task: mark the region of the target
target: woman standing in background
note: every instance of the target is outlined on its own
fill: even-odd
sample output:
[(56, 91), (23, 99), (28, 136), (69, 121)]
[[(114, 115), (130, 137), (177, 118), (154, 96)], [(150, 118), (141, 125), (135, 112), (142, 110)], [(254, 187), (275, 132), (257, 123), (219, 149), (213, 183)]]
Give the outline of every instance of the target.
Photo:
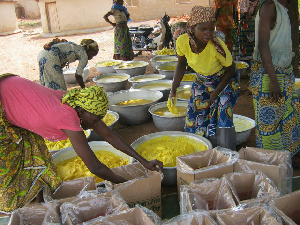
[[(112, 6), (110, 11), (104, 15), (104, 17), (105, 21), (112, 25), (115, 29), (114, 30), (114, 54), (113, 58), (117, 60), (121, 60), (128, 61), (133, 60), (134, 56), (131, 38), (127, 24), (130, 21), (129, 16), (130, 16), (128, 12), (126, 7), (123, 4), (123, 0), (117, 0), (112, 2), (115, 4)], [(108, 18), (111, 14), (115, 18), (115, 23), (111, 22)]]

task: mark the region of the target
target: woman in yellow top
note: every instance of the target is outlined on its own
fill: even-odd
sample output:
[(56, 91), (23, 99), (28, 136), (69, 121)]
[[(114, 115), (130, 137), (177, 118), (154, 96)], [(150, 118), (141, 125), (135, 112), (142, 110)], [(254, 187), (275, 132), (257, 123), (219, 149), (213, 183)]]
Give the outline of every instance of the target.
[(233, 122), (233, 109), (237, 102), (239, 95), (239, 73), (233, 61), (231, 54), (223, 41), (214, 35), (215, 25), (214, 9), (211, 7), (196, 6), (192, 8), (190, 18), (187, 24), (187, 33), (180, 36), (177, 40), (176, 45), (176, 49), (178, 57), (178, 62), (168, 102), (168, 105), (171, 111), (176, 103), (176, 90), (179, 86), (188, 64), (197, 74), (191, 88), (191, 96), (188, 104), (185, 128), (187, 132), (198, 134), (206, 137), (212, 142), (213, 146), (219, 146), (235, 150), (236, 148), (236, 139), (235, 130)]

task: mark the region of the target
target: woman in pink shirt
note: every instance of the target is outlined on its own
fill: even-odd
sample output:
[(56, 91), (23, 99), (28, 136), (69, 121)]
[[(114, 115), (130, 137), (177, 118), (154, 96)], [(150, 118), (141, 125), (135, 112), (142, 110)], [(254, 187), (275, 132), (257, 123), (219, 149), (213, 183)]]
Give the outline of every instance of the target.
[(9, 212), (23, 206), (32, 200), (38, 193), (44, 185), (48, 185), (53, 192), (59, 187), (62, 181), (60, 179), (44, 141), (44, 138), (51, 141), (57, 141), (69, 138), (77, 154), (83, 161), (92, 173), (104, 179), (116, 183), (120, 183), (126, 180), (113, 172), (106, 166), (99, 161), (89, 146), (85, 135), (82, 129), (92, 129), (114, 147), (136, 159), (147, 168), (151, 170), (161, 171), (163, 164), (159, 160), (148, 161), (141, 156), (116, 134), (109, 129), (102, 120), (108, 109), (108, 99), (102, 87), (93, 86), (89, 88), (77, 89), (73, 89), (68, 92), (53, 90), (31, 81), (12, 74), (0, 75), (0, 171), (0, 210), (3, 212)]

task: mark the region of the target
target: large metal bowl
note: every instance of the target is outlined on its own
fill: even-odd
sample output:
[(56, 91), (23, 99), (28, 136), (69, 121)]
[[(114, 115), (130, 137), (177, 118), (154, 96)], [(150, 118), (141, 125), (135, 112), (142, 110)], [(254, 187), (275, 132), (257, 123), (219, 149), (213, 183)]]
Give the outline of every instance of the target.
[(126, 85), (130, 76), (130, 75), (123, 73), (109, 73), (105, 74), (99, 75), (93, 78), (93, 80), (96, 84), (98, 86), (102, 86), (104, 91), (107, 92), (114, 92), (126, 89)]
[(174, 75), (177, 63), (178, 62), (165, 62), (167, 63), (162, 63), (155, 68), (159, 71), (159, 74), (163, 74), (166, 75), (166, 78), (172, 80), (173, 80)]
[[(108, 126), (111, 130), (113, 130), (116, 123), (119, 119), (119, 114), (116, 112), (114, 112), (109, 110), (108, 109), (107, 114), (109, 114), (114, 117), (114, 120), (111, 125), (110, 123)], [(88, 141), (104, 141), (104, 139), (100, 136), (93, 130), (91, 130), (91, 132), (88, 138)]]
[(235, 63), (239, 71), (240, 75), (240, 76), (244, 76), (246, 73), (247, 69), (249, 66), (249, 64), (243, 61), (235, 61)]
[(295, 78), (295, 82), (294, 89), (296, 93), (298, 98), (300, 99), (300, 78)]
[[(125, 90), (116, 92), (108, 96), (109, 104), (109, 109), (118, 113), (120, 117), (119, 122), (122, 124), (132, 125), (145, 123), (151, 120), (151, 115), (148, 111), (149, 107), (154, 104), (161, 100), (163, 93), (159, 91), (143, 90), (135, 90), (129, 89), (131, 90)], [(116, 105), (119, 103), (125, 101), (132, 100), (137, 99), (145, 99), (153, 101), (147, 104), (137, 105)]]
[[(136, 149), (142, 144), (152, 139), (164, 136), (179, 137), (187, 137), (191, 139), (196, 142), (206, 145), (207, 149), (207, 150), (212, 149), (212, 145), (210, 141), (202, 136), (190, 133), (178, 131), (160, 131), (162, 132), (157, 132), (148, 134), (141, 137), (134, 141), (131, 145), (134, 149)], [(164, 167), (163, 170), (163, 174), (164, 176), (162, 181), (162, 185), (167, 186), (176, 186), (177, 184), (177, 171), (176, 167)], [(133, 157), (132, 159), (132, 163), (136, 161)]]
[[(77, 83), (75, 76), (76, 71), (77, 67), (71, 67), (63, 69), (63, 73), (65, 82), (71, 84)], [(83, 76), (83, 82), (86, 82), (90, 74), (90, 68), (87, 66), (86, 66), (83, 71), (82, 78)]]
[(145, 75), (140, 75), (129, 78), (128, 80), (132, 85), (139, 84), (152, 81), (156, 81), (160, 80), (165, 79), (166, 76), (161, 74), (149, 74)]
[[(236, 128), (236, 145), (240, 145), (247, 141), (248, 137), (249, 138), (251, 131), (255, 126), (256, 124), (254, 120), (248, 117), (240, 115), (234, 114), (233, 115), (233, 121)], [(241, 127), (237, 130), (238, 126)], [(238, 121), (242, 121), (244, 122), (239, 122), (238, 124)]]
[(125, 73), (131, 75), (131, 76), (144, 75), (147, 67), (149, 64), (149, 62), (141, 61), (125, 61), (127, 62), (122, 62), (122, 64), (113, 67), (116, 71), (118, 73)]
[(184, 74), (183, 78), (180, 84), (183, 85), (192, 85), (192, 83), (193, 83), (195, 79), (196, 73), (188, 73)]
[(177, 56), (163, 55), (158, 55), (154, 57), (150, 59), (150, 60), (152, 67), (156, 68), (159, 65), (163, 63), (170, 62), (177, 62), (178, 60)]
[(98, 72), (99, 73), (103, 74), (108, 73), (116, 73), (116, 71), (113, 67), (113, 66), (118, 65), (120, 65), (122, 62), (122, 60), (104, 60), (106, 61), (101, 61), (94, 64), (96, 65), (94, 65)]
[(190, 98), (191, 92), (191, 85), (182, 85), (184, 86), (180, 86), (177, 91), (176, 93), (177, 99), (181, 101), (185, 101), (188, 102)]
[(172, 85), (172, 81), (170, 80), (159, 80), (157, 81), (150, 81), (145, 83), (137, 84), (133, 85), (130, 89), (139, 90), (148, 90), (161, 91), (163, 94), (163, 98), (159, 101), (165, 101), (167, 100), (170, 93), (170, 92)]
[[(149, 112), (151, 113), (153, 121), (156, 127), (161, 131), (184, 131), (185, 121), (186, 115), (176, 116), (175, 115), (165, 116), (159, 115), (155, 113), (158, 110), (163, 108), (167, 108), (167, 100), (163, 102), (157, 103), (149, 107)], [(187, 108), (187, 102), (185, 101), (177, 101), (176, 106), (182, 106), (186, 108)], [(171, 111), (170, 114), (172, 114)]]

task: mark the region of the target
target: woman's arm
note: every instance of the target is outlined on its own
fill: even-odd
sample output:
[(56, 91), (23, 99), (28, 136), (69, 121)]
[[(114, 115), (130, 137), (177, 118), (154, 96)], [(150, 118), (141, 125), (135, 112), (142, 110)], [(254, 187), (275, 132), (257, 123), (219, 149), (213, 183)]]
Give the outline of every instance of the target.
[(106, 22), (110, 24), (114, 27), (116, 26), (116, 23), (112, 23), (108, 18), (110, 15), (114, 15), (110, 12), (109, 12), (105, 14), (103, 18), (104, 18)]
[(220, 78), (220, 81), (218, 85), (214, 91), (210, 94), (210, 105), (214, 103), (214, 102), (218, 96), (227, 85), (230, 81), (233, 76), (234, 76), (235, 72), (235, 65), (233, 62), (232, 65), (228, 67), (224, 67), (225, 71), (224, 75)]
[(85, 83), (84, 85), (83, 77), (77, 74), (75, 74), (75, 77), (77, 82), (80, 86), (81, 88), (85, 88)]
[(178, 88), (186, 70), (187, 62), (187, 60), (185, 56), (178, 56), (178, 62), (174, 73), (174, 78), (172, 84), (172, 86), (169, 97), (175, 97), (176, 95), (177, 88)]
[(264, 68), (269, 76), (270, 80), (270, 94), (271, 100), (276, 102), (282, 95), (280, 88), (275, 71), (274, 65), (272, 64), (271, 51), (269, 45), (270, 36), (270, 32), (273, 28), (275, 24), (276, 20), (276, 7), (273, 1), (265, 1), (261, 7), (260, 12), (260, 18), (258, 32), (258, 47)]
[(94, 124), (94, 125), (92, 129), (99, 135), (103, 138), (115, 148), (136, 159), (137, 160), (148, 169), (152, 170), (161, 171), (163, 167), (163, 163), (157, 160), (148, 161), (140, 155), (129, 145), (119, 136), (108, 128), (103, 121), (102, 122), (101, 120)]
[(127, 181), (124, 178), (116, 174), (110, 169), (99, 161), (94, 153), (89, 146), (85, 135), (83, 131), (80, 131), (62, 130), (66, 133), (70, 140), (74, 149), (77, 154), (83, 161), (87, 167), (91, 172), (92, 173), (103, 179), (108, 180), (115, 183), (121, 183)]

